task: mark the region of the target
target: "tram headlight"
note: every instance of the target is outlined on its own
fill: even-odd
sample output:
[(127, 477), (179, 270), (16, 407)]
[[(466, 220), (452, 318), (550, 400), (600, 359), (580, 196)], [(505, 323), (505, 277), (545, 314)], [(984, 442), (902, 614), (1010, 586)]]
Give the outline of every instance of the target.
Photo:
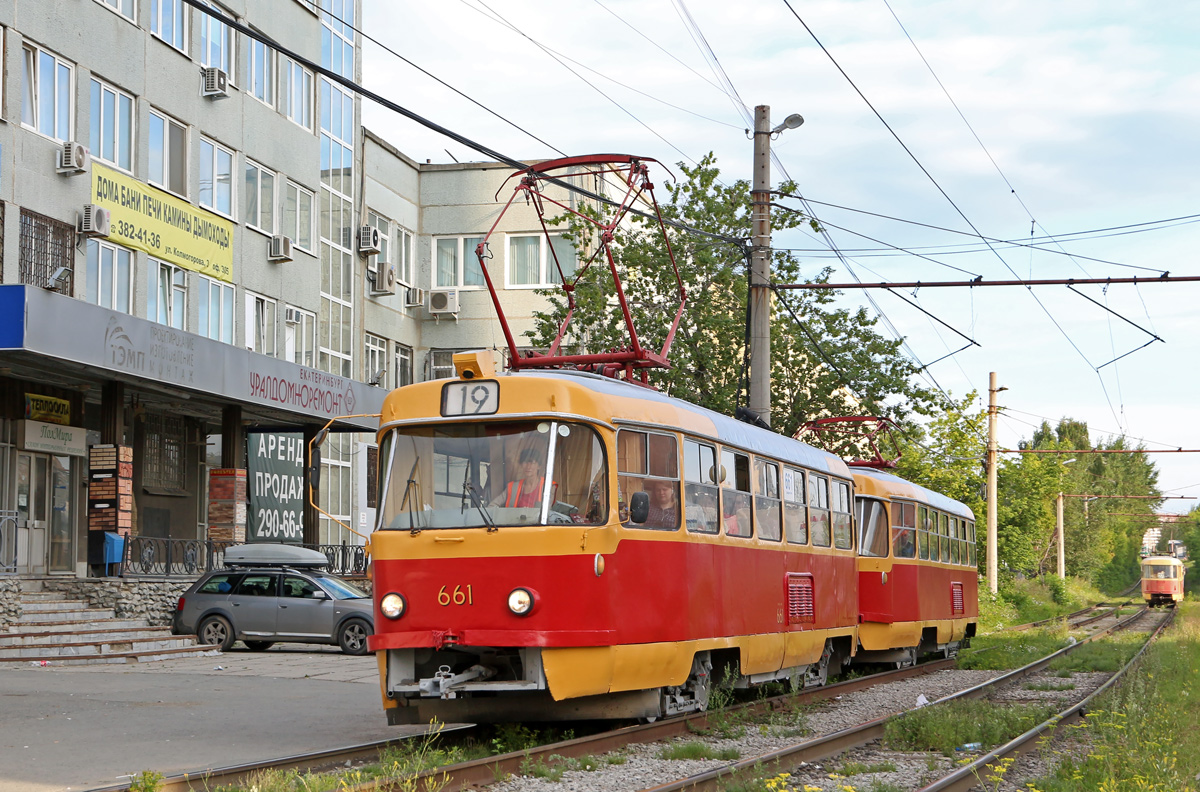
[(380, 602), (380, 611), (386, 618), (394, 620), (399, 619), (404, 613), (406, 609), (406, 602), (403, 596), (398, 593), (393, 592), (385, 595)]
[(524, 588), (516, 588), (508, 595), (508, 607), (515, 614), (519, 616), (524, 616), (528, 615), (532, 612), (535, 602), (535, 597), (532, 591)]

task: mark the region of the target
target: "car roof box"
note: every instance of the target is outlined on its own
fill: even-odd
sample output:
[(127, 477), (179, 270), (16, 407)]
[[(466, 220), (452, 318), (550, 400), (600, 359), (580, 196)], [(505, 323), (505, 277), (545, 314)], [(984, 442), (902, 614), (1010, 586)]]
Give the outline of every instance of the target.
[(329, 566), (329, 560), (322, 552), (301, 546), (276, 543), (253, 543), (229, 547), (224, 552), (224, 562), (226, 566), (282, 566), (312, 568)]

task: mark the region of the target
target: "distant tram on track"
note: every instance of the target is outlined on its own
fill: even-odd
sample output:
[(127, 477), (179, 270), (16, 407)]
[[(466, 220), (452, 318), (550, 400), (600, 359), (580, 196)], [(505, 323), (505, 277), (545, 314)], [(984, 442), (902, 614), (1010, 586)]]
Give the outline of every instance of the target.
[(856, 659), (905, 665), (930, 652), (951, 655), (974, 634), (978, 611), (974, 515), (962, 504), (882, 472), (857, 468), (812, 446), (615, 378), (570, 371), (495, 372), (490, 353), (454, 355), (458, 378), (410, 385), (386, 397), (379, 432), (379, 521), (370, 543), (377, 630), (368, 643), (377, 656), (388, 723), (653, 718), (704, 710), (714, 684), (727, 681), (741, 688), (782, 679), (796, 686), (818, 685)]
[(1170, 556), (1150, 556), (1141, 559), (1141, 568), (1142, 572), (1141, 587), (1143, 599), (1151, 607), (1166, 605), (1173, 607), (1184, 599), (1184, 583), (1185, 569), (1182, 561)]

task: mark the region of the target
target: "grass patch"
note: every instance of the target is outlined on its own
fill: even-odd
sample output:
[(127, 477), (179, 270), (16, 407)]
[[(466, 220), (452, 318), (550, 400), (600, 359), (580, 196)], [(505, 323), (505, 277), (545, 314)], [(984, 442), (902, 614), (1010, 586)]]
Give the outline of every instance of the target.
[(1064, 630), (1057, 629), (1052, 631), (1034, 630), (1012, 634), (999, 634), (972, 638), (972, 653), (960, 656), (958, 663), (959, 668), (981, 670), (1003, 670), (1021, 667), (1062, 648), (1067, 643)]
[(1078, 647), (1071, 652), (1055, 659), (1047, 668), (1053, 672), (1100, 672), (1113, 673), (1126, 664), (1144, 642), (1145, 635), (1131, 632), (1114, 635), (1098, 641), (1088, 643)]
[(566, 769), (557, 763), (547, 762), (541, 759), (533, 759), (528, 757), (520, 763), (519, 770), (520, 775), (549, 780), (555, 782), (561, 781)]
[(1174, 627), (1160, 639), (1121, 684), (1101, 696), (1080, 726), (1067, 727), (1068, 733), (1086, 739), (1087, 753), (1080, 759), (1065, 758), (1051, 777), (1033, 783), (1039, 792), (1093, 792), (1097, 790), (1196, 790), (1200, 764), (1200, 707), (1192, 700), (1200, 691), (1200, 604), (1189, 602), (1181, 605)]
[(691, 741), (686, 742), (678, 742), (664, 747), (659, 753), (659, 758), (667, 760), (699, 760), (716, 759), (726, 761), (734, 761), (740, 758), (740, 753), (735, 749), (730, 748), (724, 749), (715, 749), (706, 743)]
[(888, 772), (895, 772), (897, 769), (894, 763), (889, 761), (881, 762), (869, 765), (859, 762), (850, 761), (845, 763), (837, 769), (837, 774), (845, 776), (852, 776), (866, 774), (872, 774)]
[(885, 744), (891, 750), (936, 751), (951, 757), (957, 747), (966, 743), (981, 742), (985, 749), (1004, 743), (1050, 717), (1054, 712), (1053, 707), (1043, 705), (995, 706), (983, 701), (954, 701), (947, 704), (917, 710), (888, 723), (885, 729)]

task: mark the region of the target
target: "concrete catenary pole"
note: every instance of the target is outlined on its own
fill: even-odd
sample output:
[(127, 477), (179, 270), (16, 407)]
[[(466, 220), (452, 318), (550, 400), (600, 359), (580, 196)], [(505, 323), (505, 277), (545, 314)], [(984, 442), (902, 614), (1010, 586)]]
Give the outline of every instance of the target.
[(1061, 491), (1056, 498), (1056, 530), (1057, 552), (1057, 573), (1060, 578), (1065, 580), (1065, 553), (1064, 530), (1064, 495)]
[(998, 593), (998, 560), (997, 537), (997, 466), (998, 446), (996, 436), (997, 408), (996, 397), (998, 392), (1006, 388), (997, 388), (997, 374), (991, 371), (989, 383), (987, 462), (987, 570), (989, 591), (993, 594)]
[(771, 225), (770, 220), (770, 147), (771, 131), (769, 106), (761, 105), (755, 108), (753, 179), (751, 196), (752, 242), (749, 288), (750, 330), (749, 409), (769, 425), (771, 420), (771, 397), (770, 288)]

